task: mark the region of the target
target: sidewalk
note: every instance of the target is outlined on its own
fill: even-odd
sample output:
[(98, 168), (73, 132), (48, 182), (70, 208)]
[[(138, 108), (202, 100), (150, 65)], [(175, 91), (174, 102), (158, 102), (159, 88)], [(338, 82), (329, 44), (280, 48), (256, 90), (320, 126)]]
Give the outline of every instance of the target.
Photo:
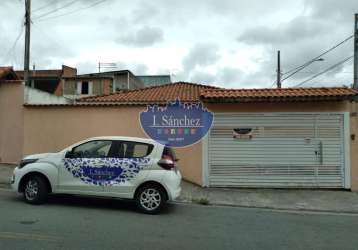
[(358, 213), (358, 193), (347, 191), (303, 189), (258, 189), (210, 188), (203, 188), (184, 181), (182, 183), (182, 192), (178, 200), (182, 202), (193, 202), (201, 204), (227, 205), (232, 206), (248, 207), (265, 208), (285, 210), (295, 210), (316, 211), (329, 212)]
[[(182, 192), (177, 201), (182, 202), (197, 203), (205, 205), (223, 205), (245, 207), (265, 208), (287, 210), (321, 211), (326, 212), (358, 213), (358, 193), (346, 191), (325, 190), (303, 189), (261, 189), (207, 188), (203, 188), (187, 182), (183, 180), (182, 185)], [(0, 164), (0, 187), (9, 187), (9, 182), (14, 166), (9, 164)]]
[(0, 163), (0, 187), (9, 186), (10, 184), (9, 182), (13, 172), (13, 170), (15, 167), (15, 165), (13, 164), (4, 164)]

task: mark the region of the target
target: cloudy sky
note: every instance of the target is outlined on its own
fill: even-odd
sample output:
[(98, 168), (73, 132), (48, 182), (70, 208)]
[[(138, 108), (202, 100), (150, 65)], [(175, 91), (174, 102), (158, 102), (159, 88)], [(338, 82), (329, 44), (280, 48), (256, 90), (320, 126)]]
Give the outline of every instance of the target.
[[(137, 74), (171, 74), (174, 81), (188, 81), (216, 85), (231, 88), (271, 88), (275, 82), (276, 60), (276, 51), (280, 49), (283, 73), (303, 64), (353, 34), (353, 16), (358, 10), (357, 0), (182, 0), (106, 0), (32, 0), (31, 65), (35, 64), (37, 69), (60, 68), (62, 64), (77, 67), (80, 73), (96, 72), (98, 62), (116, 62), (119, 69), (128, 69)], [(24, 0), (0, 0), (0, 65), (12, 65), (17, 69), (22, 69), (23, 63), (24, 31), (23, 27), (24, 13)], [(353, 39), (350, 40), (323, 57), (324, 61), (317, 61), (282, 83), (284, 87), (291, 87), (296, 85), (353, 54)], [(300, 86), (324, 86), (352, 85), (352, 59), (321, 76)]]

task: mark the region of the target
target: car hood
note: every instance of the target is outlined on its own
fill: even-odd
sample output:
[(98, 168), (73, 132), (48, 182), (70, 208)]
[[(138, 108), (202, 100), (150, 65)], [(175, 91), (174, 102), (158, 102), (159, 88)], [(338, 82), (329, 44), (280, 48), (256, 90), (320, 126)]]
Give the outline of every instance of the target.
[(35, 154), (26, 156), (24, 159), (41, 159), (50, 157), (54, 157), (58, 155), (58, 153), (42, 153), (40, 154)]

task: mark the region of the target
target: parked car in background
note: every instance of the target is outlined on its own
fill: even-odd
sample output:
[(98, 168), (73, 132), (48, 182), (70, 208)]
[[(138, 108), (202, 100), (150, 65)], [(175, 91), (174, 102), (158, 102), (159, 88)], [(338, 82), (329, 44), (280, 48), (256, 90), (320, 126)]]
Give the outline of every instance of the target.
[(177, 161), (174, 150), (149, 139), (126, 137), (97, 137), (85, 140), (68, 147), (57, 153), (36, 154), (25, 157), (15, 169), (11, 181), (12, 189), (22, 193), (26, 202), (33, 204), (41, 204), (45, 202), (48, 194), (53, 193), (84, 195), (130, 199), (134, 199), (140, 211), (151, 214), (159, 213), (167, 201), (173, 200), (180, 195), (181, 175), (176, 163)]

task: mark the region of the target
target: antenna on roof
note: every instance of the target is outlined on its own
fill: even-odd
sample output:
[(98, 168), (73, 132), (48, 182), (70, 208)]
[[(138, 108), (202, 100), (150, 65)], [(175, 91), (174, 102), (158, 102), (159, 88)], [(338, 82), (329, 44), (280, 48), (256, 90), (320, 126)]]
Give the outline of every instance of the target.
[(115, 63), (111, 63), (99, 62), (98, 65), (98, 72), (101, 73), (101, 69), (110, 68), (112, 69), (117, 68), (117, 64)]

